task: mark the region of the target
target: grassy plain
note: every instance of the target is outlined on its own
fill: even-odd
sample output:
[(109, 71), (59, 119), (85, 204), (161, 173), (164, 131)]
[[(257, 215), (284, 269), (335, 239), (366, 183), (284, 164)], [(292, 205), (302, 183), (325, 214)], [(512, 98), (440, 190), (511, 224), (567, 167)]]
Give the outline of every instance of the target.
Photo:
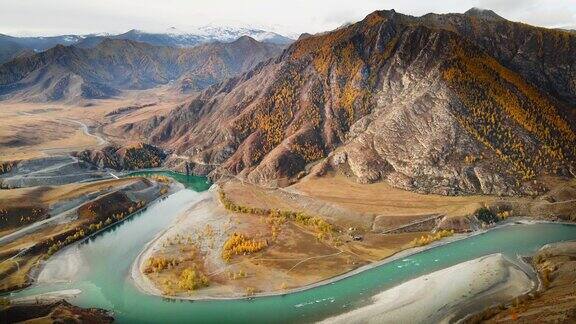
[[(118, 98), (98, 100), (87, 100), (80, 102), (59, 102), (55, 103), (17, 102), (8, 100), (0, 102), (0, 119), (3, 125), (0, 129), (0, 161), (9, 161), (35, 158), (93, 148), (103, 145), (103, 141), (121, 144), (128, 141), (141, 139), (132, 138), (122, 129), (126, 124), (139, 122), (154, 116), (163, 116), (180, 104), (183, 98), (162, 87), (149, 90), (126, 91)], [(110, 115), (111, 112), (128, 107), (143, 107), (138, 109), (127, 110), (118, 114)], [(85, 129), (82, 124), (86, 125)]]

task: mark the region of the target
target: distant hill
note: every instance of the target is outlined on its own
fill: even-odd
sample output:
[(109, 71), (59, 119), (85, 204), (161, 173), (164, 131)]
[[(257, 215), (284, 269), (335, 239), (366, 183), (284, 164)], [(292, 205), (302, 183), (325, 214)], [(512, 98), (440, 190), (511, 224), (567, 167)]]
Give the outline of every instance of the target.
[(29, 50), (27, 48), (19, 44), (8, 39), (4, 38), (0, 36), (0, 63), (8, 61), (13, 59), (25, 53)]
[(30, 101), (45, 101), (106, 98), (117, 95), (124, 89), (145, 89), (174, 81), (181, 91), (193, 91), (202, 89), (223, 79), (237, 75), (250, 69), (260, 62), (277, 55), (282, 51), (283, 46), (267, 43), (262, 43), (248, 37), (242, 37), (234, 42), (204, 44), (191, 48), (179, 48), (159, 46), (128, 40), (105, 39), (93, 48), (84, 48), (60, 45), (43, 52), (17, 58), (0, 66), (0, 98), (15, 98)]
[(231, 174), (261, 185), (286, 185), (309, 173), (321, 174), (333, 170), (349, 175), (364, 183), (383, 181), (404, 189), (441, 194), (481, 193), (503, 195), (538, 193), (537, 178), (546, 175), (575, 177), (576, 171), (576, 34), (507, 21), (491, 11), (473, 9), (463, 14), (430, 14), (420, 17), (407, 16), (391, 11), (376, 11), (359, 22), (320, 35), (306, 35), (289, 46), (282, 55), (258, 66), (245, 74), (212, 86), (196, 96), (189, 105), (175, 109), (162, 121), (152, 120), (131, 126), (133, 130), (140, 131), (155, 142), (195, 161), (194, 172), (208, 175), (214, 179)]
[(34, 37), (17, 37), (0, 34), (0, 42), (9, 41), (17, 44), (23, 48), (26, 48), (37, 52), (42, 51), (48, 49), (57, 45), (71, 45), (76, 43), (80, 41), (85, 38), (85, 36), (79, 35), (66, 35), (54, 36), (40, 37), (42, 36)]
[(0, 34), (0, 64), (6, 62), (23, 54), (30, 54), (48, 49), (58, 45), (72, 45), (83, 39), (83, 36), (73, 35), (67, 35), (48, 37), (16, 37)]

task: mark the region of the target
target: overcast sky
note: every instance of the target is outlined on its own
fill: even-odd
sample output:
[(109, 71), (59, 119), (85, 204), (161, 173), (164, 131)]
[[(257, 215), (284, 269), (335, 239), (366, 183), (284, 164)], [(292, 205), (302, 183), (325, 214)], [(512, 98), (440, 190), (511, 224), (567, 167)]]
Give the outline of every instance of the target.
[(565, 27), (576, 28), (576, 0), (390, 0), (191, 0), (0, 0), (0, 33), (15, 35), (35, 35), (80, 34), (99, 32), (107, 32), (116, 33), (135, 28), (150, 31), (161, 31), (173, 26), (181, 30), (186, 30), (193, 26), (208, 25), (248, 25), (268, 29), (292, 36), (305, 32), (313, 33), (333, 29), (347, 23), (359, 20), (376, 9), (394, 9), (399, 12), (418, 16), (431, 12), (441, 13), (454, 12), (463, 12), (472, 7), (491, 9), (507, 19), (547, 27)]

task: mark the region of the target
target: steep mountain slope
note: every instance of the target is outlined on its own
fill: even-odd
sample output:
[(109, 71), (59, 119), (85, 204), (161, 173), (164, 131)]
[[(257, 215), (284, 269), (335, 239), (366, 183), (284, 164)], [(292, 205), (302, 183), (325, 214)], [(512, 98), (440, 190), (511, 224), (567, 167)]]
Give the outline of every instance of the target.
[(261, 61), (277, 55), (281, 52), (282, 47), (277, 45), (261, 43), (247, 37), (243, 37), (231, 43), (218, 43), (204, 44), (193, 48), (181, 49), (166, 47), (160, 47), (132, 41), (107, 39), (94, 48), (85, 49), (72, 46), (66, 47), (60, 45), (41, 53), (16, 59), (0, 66), (0, 96), (11, 97), (38, 101), (83, 98), (104, 98), (117, 95), (121, 89), (146, 89), (175, 80), (183, 76), (182, 87), (186, 89), (198, 90), (214, 83), (248, 70)]
[(186, 56), (187, 66), (175, 84), (179, 91), (184, 92), (195, 91), (203, 89), (215, 83), (250, 70), (259, 63), (279, 55), (284, 47), (280, 45), (259, 42), (247, 36), (243, 36), (231, 43), (212, 43), (199, 45), (186, 51)]
[(576, 107), (576, 61), (573, 57), (576, 50), (576, 39), (573, 33), (559, 30), (540, 28), (520, 23), (513, 23), (504, 19), (491, 11), (473, 8), (463, 14), (452, 14), (444, 15), (430, 14), (421, 18), (431, 27), (448, 29), (456, 32), (472, 42), (494, 58), (505, 67), (514, 71), (531, 83), (554, 98)]
[[(313, 162), (320, 161), (312, 170), (318, 174), (335, 168), (363, 182), (384, 181), (405, 189), (446, 194), (472, 193), (511, 194), (536, 192), (540, 186), (531, 180), (543, 174), (574, 175), (576, 148), (572, 102), (574, 78), (554, 79), (556, 66), (536, 63), (549, 52), (567, 65), (560, 68), (573, 71), (575, 35), (542, 29), (505, 21), (486, 13), (469, 12), (463, 15), (409, 17), (390, 11), (379, 11), (371, 14), (362, 21), (326, 34), (305, 37), (292, 44), (280, 57), (241, 76), (211, 87), (200, 94), (188, 105), (175, 110), (165, 120), (136, 125), (132, 128), (151, 134), (154, 141), (190, 157), (195, 171), (215, 178), (231, 173), (263, 185), (284, 185), (303, 175)], [(541, 42), (522, 46), (522, 39), (511, 41), (518, 29), (542, 38)], [(504, 43), (517, 43), (526, 59), (517, 61), (505, 54)], [(464, 25), (468, 20), (483, 26), (470, 33), (454, 27)], [(489, 36), (499, 41), (492, 45), (482, 40)]]

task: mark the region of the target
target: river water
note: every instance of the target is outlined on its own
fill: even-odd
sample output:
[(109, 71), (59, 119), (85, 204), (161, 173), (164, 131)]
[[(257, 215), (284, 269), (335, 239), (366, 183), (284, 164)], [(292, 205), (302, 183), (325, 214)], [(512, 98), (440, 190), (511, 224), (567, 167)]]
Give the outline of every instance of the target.
[[(187, 188), (149, 206), (146, 210), (82, 243), (69, 247), (82, 257), (84, 271), (78, 271), (70, 281), (55, 283), (40, 283), (22, 291), (14, 293), (12, 297), (23, 297), (57, 290), (78, 289), (83, 293), (70, 301), (74, 304), (85, 307), (96, 307), (112, 310), (118, 323), (244, 323), (311, 322), (351, 310), (367, 303), (371, 296), (413, 278), (485, 255), (499, 252), (513, 258), (519, 255), (528, 255), (547, 243), (576, 239), (576, 226), (560, 224), (517, 224), (498, 228), (485, 233), (443, 245), (384, 264), (330, 284), (287, 295), (238, 300), (198, 301), (174, 301), (144, 294), (136, 289), (130, 277), (131, 265), (143, 248), (158, 232), (167, 227), (178, 213), (193, 204), (199, 197), (198, 191), (206, 190), (209, 186), (204, 178), (165, 173), (176, 178), (185, 184)], [(48, 266), (59, 266), (49, 262)]]

